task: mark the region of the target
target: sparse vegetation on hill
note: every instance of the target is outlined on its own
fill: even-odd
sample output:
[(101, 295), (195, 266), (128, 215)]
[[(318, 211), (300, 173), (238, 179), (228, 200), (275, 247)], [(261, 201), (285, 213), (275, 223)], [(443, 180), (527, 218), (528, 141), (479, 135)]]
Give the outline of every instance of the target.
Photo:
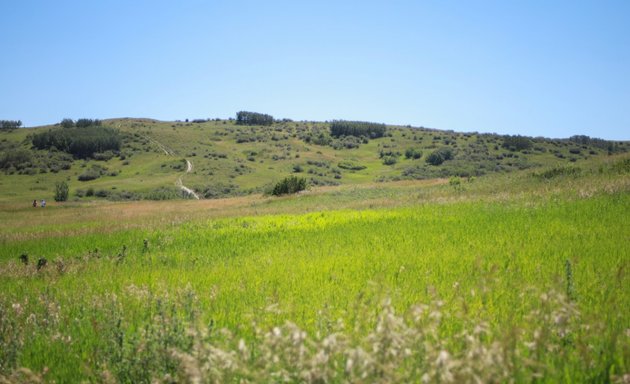
[[(263, 192), (271, 179), (279, 179), (288, 173), (302, 173), (312, 186), (361, 184), (402, 180), (477, 176), (572, 164), (579, 167), (590, 160), (628, 151), (630, 146), (627, 142), (610, 141), (580, 136), (567, 139), (554, 139), (523, 137), (508, 137), (494, 134), (462, 133), (422, 128), (394, 126), (363, 122), (339, 121), (328, 123), (268, 119), (262, 114), (248, 115), (246, 111), (242, 119), (255, 125), (241, 125), (237, 120), (197, 119), (190, 121), (161, 122), (148, 119), (118, 119), (101, 121), (94, 119), (65, 120), (69, 128), (45, 127), (13, 130), (0, 133), (0, 169), (9, 179), (0, 188), (0, 199), (19, 199), (8, 190), (11, 184), (24, 185), (27, 195), (36, 198), (42, 195), (42, 185), (51, 185), (60, 180), (76, 180), (95, 165), (108, 170), (97, 178), (73, 184), (71, 188), (103, 190), (107, 192), (80, 197), (71, 190), (72, 199), (112, 199), (124, 190), (128, 192), (127, 197), (142, 198), (158, 188), (172, 187), (177, 179), (186, 171), (185, 157), (194, 162), (195, 169), (184, 176), (184, 184), (192, 188), (203, 198), (217, 198)], [(308, 162), (327, 162), (330, 167), (316, 167)], [(101, 145), (101, 133), (109, 144)], [(263, 121), (249, 118), (263, 115)], [(52, 200), (52, 191), (47, 188), (48, 198)], [(38, 176), (38, 178), (20, 178), (24, 175)], [(333, 127), (337, 127), (338, 136), (332, 134)], [(349, 163), (364, 167), (356, 170)], [(181, 195), (166, 193), (175, 199)]]

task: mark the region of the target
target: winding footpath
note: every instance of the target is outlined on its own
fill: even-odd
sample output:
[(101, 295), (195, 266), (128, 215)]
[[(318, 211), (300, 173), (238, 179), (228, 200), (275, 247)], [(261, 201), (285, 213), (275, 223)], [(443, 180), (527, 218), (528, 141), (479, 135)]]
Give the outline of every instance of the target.
[[(180, 176), (177, 180), (175, 184), (182, 190), (184, 191), (194, 198), (198, 200), (200, 199), (198, 195), (191, 189), (183, 185), (182, 177)], [(187, 164), (186, 174), (192, 172), (193, 168), (192, 162), (187, 159), (185, 159), (185, 160)]]
[[(193, 190), (189, 188), (184, 185), (182, 180), (182, 176), (180, 176), (175, 183), (176, 186), (189, 195), (198, 200), (200, 199), (199, 195)], [(174, 156), (174, 151), (170, 149), (161, 143), (154, 139), (148, 136), (143, 136), (148, 140), (154, 144), (168, 156)], [(185, 159), (187, 166), (185, 174), (191, 173), (193, 169), (193, 165), (191, 161), (187, 159)]]

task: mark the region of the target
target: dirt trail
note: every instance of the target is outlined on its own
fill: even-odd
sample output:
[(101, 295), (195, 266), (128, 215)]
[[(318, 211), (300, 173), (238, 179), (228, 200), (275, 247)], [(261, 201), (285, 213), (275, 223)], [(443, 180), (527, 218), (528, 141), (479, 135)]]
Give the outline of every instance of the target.
[[(191, 189), (183, 185), (182, 179), (181, 175), (176, 182), (176, 185), (181, 189), (190, 195), (194, 198), (198, 200), (200, 199), (198, 195)], [(189, 173), (192, 172), (193, 168), (192, 162), (191, 162), (187, 159), (185, 159), (187, 164), (187, 168), (185, 173)]]
[(154, 144), (167, 155), (169, 156), (173, 156), (174, 154), (174, 152), (170, 149), (165, 146), (156, 140), (148, 136), (144, 136), (144, 138), (145, 138)]
[[(189, 188), (184, 185), (182, 180), (182, 176), (180, 176), (175, 183), (175, 185), (188, 194), (194, 198), (198, 200), (200, 199), (198, 195), (195, 191)], [(147, 136), (143, 136), (149, 141), (154, 144), (168, 156), (174, 156), (174, 151), (156, 140)], [(193, 163), (187, 159), (185, 159), (187, 166), (185, 174), (191, 173), (193, 169)]]

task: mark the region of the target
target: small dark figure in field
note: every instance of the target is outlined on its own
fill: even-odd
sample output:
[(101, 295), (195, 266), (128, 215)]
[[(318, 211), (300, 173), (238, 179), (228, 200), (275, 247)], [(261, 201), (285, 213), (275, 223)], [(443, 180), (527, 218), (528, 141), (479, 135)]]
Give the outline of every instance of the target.
[(36, 269), (39, 271), (39, 270), (47, 265), (47, 259), (45, 258), (40, 258), (37, 263)]
[(24, 253), (19, 256), (20, 261), (25, 265), (28, 265), (29, 261), (28, 254)]
[(126, 245), (123, 245), (122, 250), (117, 256), (116, 264), (117, 264), (121, 263), (124, 259), (126, 255), (126, 249), (127, 249)]
[(35, 200), (37, 199), (33, 200), (32, 206), (36, 208), (37, 206), (37, 200)]

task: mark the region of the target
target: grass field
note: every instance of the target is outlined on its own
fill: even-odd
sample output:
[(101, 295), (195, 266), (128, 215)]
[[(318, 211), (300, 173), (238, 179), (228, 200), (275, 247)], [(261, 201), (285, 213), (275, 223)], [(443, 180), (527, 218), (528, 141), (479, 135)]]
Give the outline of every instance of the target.
[[(625, 154), (577, 164), (451, 181), (446, 179), (322, 187), (296, 196), (277, 198), (254, 195), (217, 200), (154, 202), (73, 202), (37, 210), (5, 202), (0, 207), (0, 378), (10, 381), (199, 382), (603, 382), (627, 380), (630, 367), (630, 161)], [(37, 269), (41, 257), (48, 263)], [(29, 265), (19, 259), (25, 253)]]

